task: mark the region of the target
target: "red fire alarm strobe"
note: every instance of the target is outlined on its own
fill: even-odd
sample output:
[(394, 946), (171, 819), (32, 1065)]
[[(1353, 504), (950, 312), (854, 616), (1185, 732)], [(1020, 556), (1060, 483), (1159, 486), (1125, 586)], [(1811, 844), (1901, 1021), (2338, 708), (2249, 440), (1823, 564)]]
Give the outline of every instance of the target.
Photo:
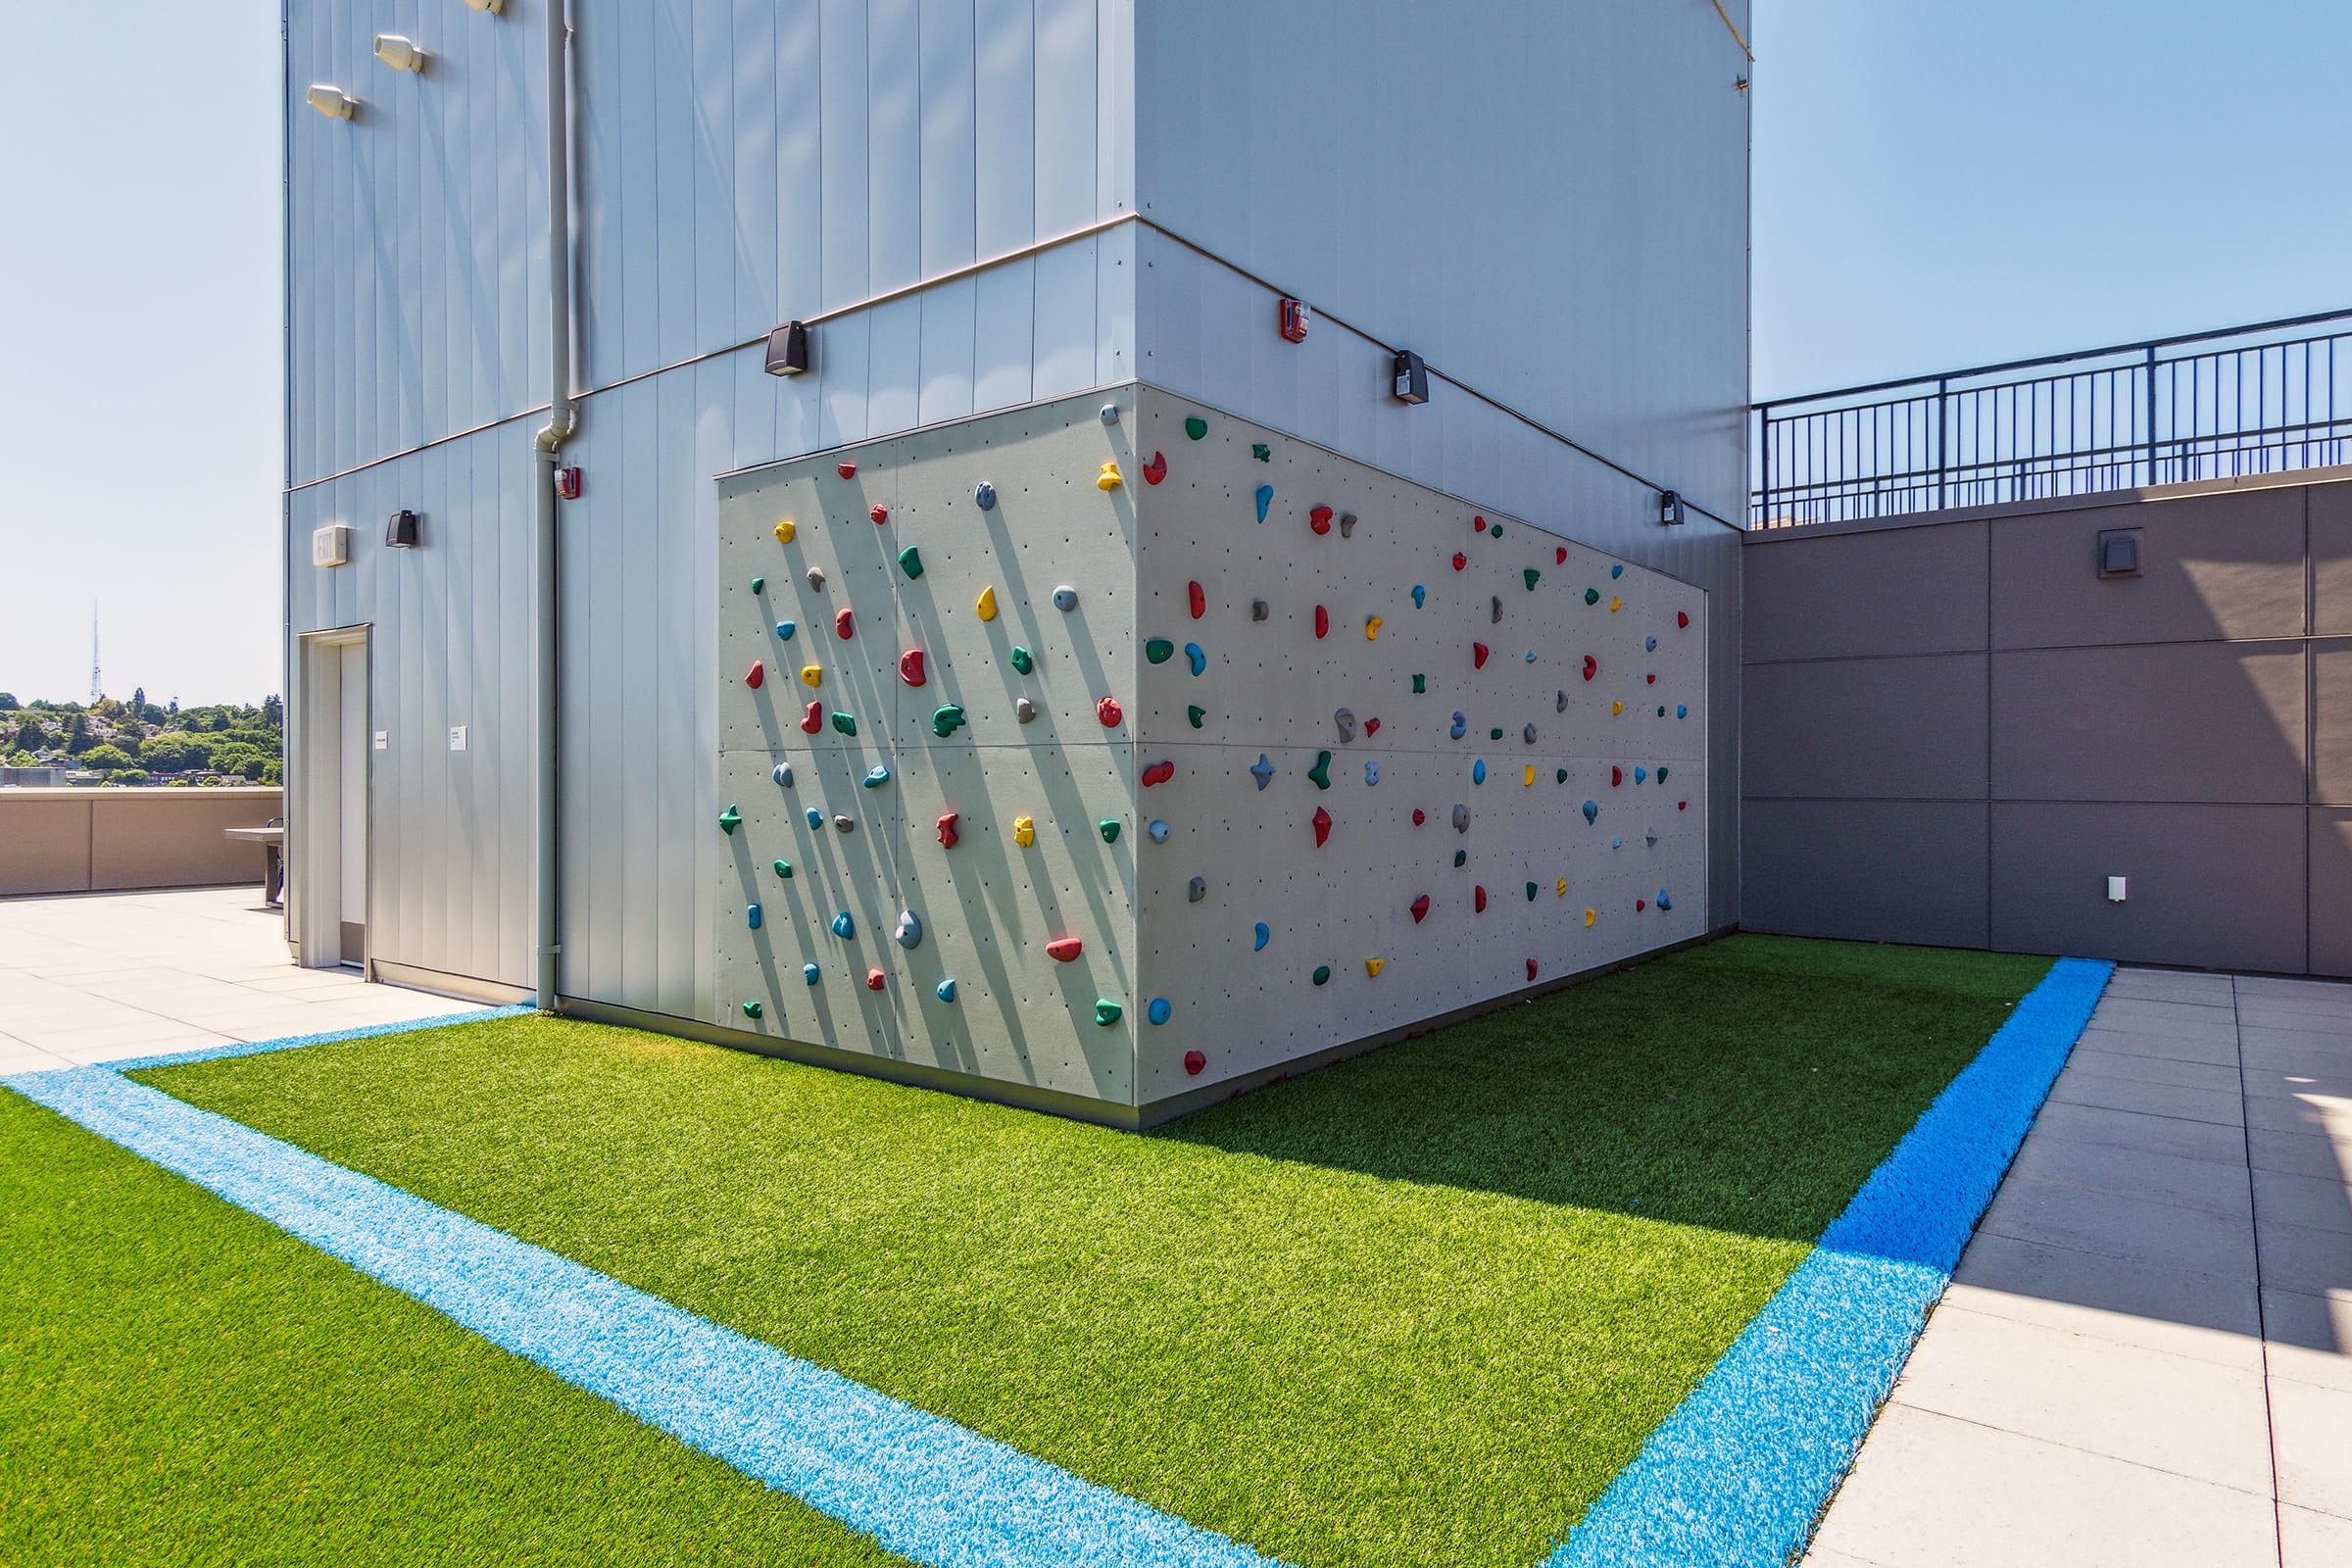
[(564, 500), (576, 500), (582, 494), (583, 470), (577, 466), (559, 466), (555, 472), (556, 493)]
[(1295, 344), (1305, 341), (1311, 320), (1310, 311), (1301, 301), (1287, 297), (1280, 300), (1279, 317), (1279, 329), (1283, 338)]

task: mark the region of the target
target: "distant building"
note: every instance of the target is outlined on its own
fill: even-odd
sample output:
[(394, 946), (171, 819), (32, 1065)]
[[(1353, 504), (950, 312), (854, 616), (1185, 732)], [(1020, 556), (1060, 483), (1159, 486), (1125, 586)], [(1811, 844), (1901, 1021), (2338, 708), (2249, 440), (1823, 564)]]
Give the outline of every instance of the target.
[(65, 787), (71, 769), (59, 766), (33, 766), (25, 767), (0, 766), (0, 788), (34, 788)]

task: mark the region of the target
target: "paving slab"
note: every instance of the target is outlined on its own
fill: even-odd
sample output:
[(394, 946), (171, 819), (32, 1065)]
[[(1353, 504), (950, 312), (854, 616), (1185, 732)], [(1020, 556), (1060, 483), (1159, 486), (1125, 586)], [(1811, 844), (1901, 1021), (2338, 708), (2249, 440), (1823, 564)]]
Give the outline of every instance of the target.
[(2266, 1286), (2262, 1294), (2263, 1325), (2267, 1365), (2273, 1376), (2352, 1392), (2352, 1287), (2315, 1295)]
[[(2133, 1260), (1979, 1232), (1955, 1272), (1953, 1290), (1968, 1286), (2007, 1302), (1971, 1301), (1974, 1309), (2063, 1325), (2065, 1311), (2088, 1310), (2113, 1320), (2105, 1337), (2187, 1354), (2179, 1331), (2187, 1331), (2189, 1344), (2204, 1345), (2203, 1358), (2236, 1362), (2255, 1352), (2262, 1327), (2255, 1280), (2250, 1276), (2199, 1275)], [(2235, 1349), (2220, 1348), (2216, 1341), (2231, 1342)]]
[[(2266, 1286), (2311, 1294), (2324, 1294), (2352, 1288), (2352, 1233), (2274, 1222), (2261, 1224), (2256, 1230), (2262, 1283)], [(2347, 1449), (2347, 1460), (2352, 1462), (2352, 1449)]]
[(2078, 1188), (2194, 1209), (2238, 1220), (2249, 1220), (2253, 1213), (2249, 1172), (2239, 1163), (2184, 1157), (2149, 1150), (2047, 1140), (2028, 1140), (2011, 1165), (2010, 1177)]
[(2269, 1401), (2278, 1471), (2278, 1497), (2280, 1502), (2352, 1521), (2352, 1392), (2275, 1376), (2269, 1384)]
[(2245, 1106), (2246, 1126), (2317, 1136), (2340, 1143), (2352, 1143), (2352, 1102), (2330, 1097), (2301, 1094), (2286, 1099), (2249, 1099)]
[(2133, 1055), (2142, 1055), (2234, 1066), (2239, 1056), (2234, 1037), (2215, 1037), (2189, 1038), (2137, 1024), (2116, 1027), (2092, 1024), (2082, 1036), (2077, 1047)]
[(2232, 1092), (2240, 1088), (2240, 1070), (2234, 1063), (2195, 1061), (2133, 1053), (2112, 1052), (2084, 1044), (2075, 1048), (2063, 1076), (2074, 1073), (2133, 1079), (2140, 1082), (2172, 1084), (2189, 1088)]
[(2288, 1504), (2278, 1508), (2281, 1568), (2342, 1568), (2352, 1561), (2352, 1522)]
[(2234, 1127), (2243, 1126), (2243, 1097), (2238, 1089), (2216, 1090), (2149, 1082), (2143, 1079), (2086, 1071), (2079, 1065), (2069, 1065), (2054, 1086), (2050, 1098), (2054, 1102), (2178, 1117)]
[(2263, 1170), (2251, 1172), (2256, 1218), (2259, 1225), (2284, 1223), (2352, 1234), (2352, 1189), (2342, 1181)]
[(2238, 1128), (2126, 1110), (2054, 1102), (2045, 1104), (2034, 1124), (2033, 1136), (2146, 1150), (2185, 1157), (2205, 1158), (2242, 1164), (2245, 1156), (2245, 1134)]
[(2327, 1178), (2345, 1179), (2352, 1176), (2352, 1144), (2309, 1133), (2273, 1129), (2251, 1124), (2246, 1133), (2248, 1156), (2253, 1168)]
[(2188, 1208), (2145, 1198), (2013, 1175), (2005, 1181), (1979, 1226), (1983, 1232), (2135, 1261), (2194, 1274), (2230, 1276), (2252, 1271), (2255, 1257), (2252, 1214), (2228, 1214)]

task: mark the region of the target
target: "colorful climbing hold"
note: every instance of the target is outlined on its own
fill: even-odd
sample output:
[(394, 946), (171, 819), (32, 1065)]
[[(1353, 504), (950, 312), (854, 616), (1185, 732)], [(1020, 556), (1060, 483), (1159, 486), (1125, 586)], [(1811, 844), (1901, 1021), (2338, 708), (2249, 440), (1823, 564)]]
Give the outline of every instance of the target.
[(1333, 511), (1329, 506), (1318, 505), (1309, 510), (1309, 529), (1318, 536), (1327, 536), (1331, 529), (1333, 516)]
[(1257, 787), (1262, 792), (1267, 786), (1275, 770), (1266, 754), (1262, 753), (1256, 762), (1248, 770), (1255, 778)]
[(1188, 881), (1187, 895), (1189, 903), (1199, 903), (1204, 899), (1206, 891), (1205, 879), (1200, 876), (1194, 876)]
[(1411, 677), (1411, 691), (1417, 695), (1426, 694), (1426, 674), (1421, 672), (1416, 672)]
[(1379, 762), (1375, 760), (1367, 760), (1365, 766), (1365, 781), (1368, 786), (1377, 786), (1379, 779)]
[(1610, 575), (1612, 579), (1621, 578), (1625, 569), (1622, 563), (1613, 563), (1610, 567)]
[(1655, 651), (1657, 644), (1657, 640), (1654, 634), (1645, 637), (1644, 643), (1644, 651)]
[(1123, 481), (1115, 462), (1106, 462), (1102, 465), (1095, 482), (1099, 490), (1106, 492), (1118, 489)]
[(1196, 416), (1187, 417), (1184, 421), (1185, 432), (1190, 439), (1198, 441), (1204, 437), (1208, 427), (1205, 419)]
[(1687, 718), (1689, 711), (1687, 705), (1677, 705), (1676, 710), (1678, 719)]
[(1310, 976), (1311, 983), (1318, 988), (1327, 985), (1331, 977), (1332, 971), (1328, 964), (1316, 965)]
[(759, 903), (752, 903), (747, 906), (746, 912), (747, 925), (749, 929), (758, 930), (762, 926), (762, 908)]
[(1167, 472), (1167, 464), (1163, 454), (1155, 450), (1150, 459), (1142, 466), (1142, 472), (1149, 485), (1155, 486), (1162, 482)]
[(865, 977), (865, 988), (872, 992), (881, 992), (886, 986), (886, 974), (879, 968), (870, 968)]
[(775, 622), (774, 632), (780, 641), (791, 642), (797, 633), (797, 623), (789, 618)]
[(1066, 612), (1075, 610), (1078, 599), (1077, 591), (1074, 586), (1064, 584), (1056, 587), (1053, 592), (1052, 601), (1057, 610)]
[(1386, 958), (1373, 957), (1365, 959), (1365, 966), (1368, 977), (1377, 978), (1385, 966)]
[(1104, 844), (1114, 844), (1120, 836), (1122, 825), (1117, 819), (1105, 818), (1098, 823), (1098, 830)]
[(1168, 823), (1163, 819), (1153, 818), (1147, 825), (1147, 834), (1154, 844), (1164, 844), (1170, 835), (1171, 830)]
[(1690, 620), (1687, 612), (1677, 612), (1677, 623), (1679, 628), (1688, 628)]
[(1187, 643), (1184, 650), (1192, 675), (1199, 677), (1204, 672), (1206, 661), (1204, 652), (1198, 643)]
[(898, 564), (906, 577), (910, 580), (920, 578), (925, 571), (918, 547), (910, 545), (900, 552), (897, 558)]
[(731, 836), (744, 819), (736, 806), (729, 804), (718, 816), (718, 823), (724, 834)]
[(1253, 930), (1253, 951), (1262, 951), (1270, 942), (1270, 928), (1264, 921), (1255, 922)]
[(1487, 768), (1483, 758), (1475, 760), (1471, 771), (1473, 783), (1482, 786), (1487, 776)]
[(764, 682), (764, 661), (754, 661), (745, 677), (746, 686), (753, 689), (759, 689)]
[(764, 592), (765, 581), (763, 576), (755, 576), (750, 580), (749, 589), (756, 597)]
[(1205, 1069), (1206, 1058), (1203, 1053), (1196, 1049), (1187, 1052), (1183, 1059), (1186, 1072), (1191, 1075), (1198, 1075)]
[(778, 520), (773, 529), (774, 536), (779, 544), (790, 544), (796, 536), (797, 528), (792, 518)]
[(846, 910), (841, 910), (830, 923), (830, 928), (836, 936), (846, 939), (854, 937), (855, 931), (855, 923), (852, 914)]
[(1431, 907), (1431, 898), (1425, 893), (1415, 898), (1408, 906), (1414, 922), (1419, 925), (1426, 917)]
[(1466, 851), (1457, 850), (1452, 862), (1454, 868), (1461, 868), (1466, 862)]
[(1525, 765), (1524, 770), (1523, 787), (1532, 787), (1536, 779), (1537, 768), (1532, 763)]
[(789, 762), (778, 762), (771, 771), (771, 777), (775, 783), (782, 787), (793, 787), (795, 780), (794, 770)]
[(1567, 782), (1568, 772), (1566, 768), (1563, 767), (1555, 769), (1555, 783), (1563, 783)]
[(1147, 1016), (1150, 1022), (1156, 1026), (1166, 1024), (1172, 1014), (1172, 1005), (1166, 998), (1154, 998), (1147, 1005)]
[(1009, 650), (1008, 661), (1017, 673), (1026, 674), (1033, 672), (1034, 666), (1033, 657), (1025, 646), (1015, 645)]
[(1327, 843), (1334, 822), (1326, 808), (1318, 807), (1311, 820), (1316, 844), (1319, 849)]
[(1598, 808), (1595, 801), (1588, 800), (1582, 804), (1581, 810), (1589, 825), (1595, 821)]
[(1139, 777), (1139, 781), (1143, 787), (1150, 788), (1168, 781), (1173, 777), (1175, 770), (1173, 760), (1163, 760), (1143, 769)]
[(1251, 450), (1251, 455), (1254, 460), (1261, 462), (1270, 462), (1271, 457), (1270, 444), (1262, 443), (1252, 443)]
[(1567, 878), (1561, 877), (1555, 881), (1555, 897), (1565, 897), (1568, 887)]
[(1610, 771), (1610, 781), (1613, 788), (1621, 786), (1623, 777), (1622, 767), (1612, 764)]
[(1330, 751), (1320, 751), (1315, 765), (1307, 770), (1306, 776), (1320, 790), (1328, 790), (1329, 786), (1328, 772), (1331, 756)]
[(813, 987), (818, 983), (819, 975), (819, 968), (814, 962), (804, 963), (802, 974), (807, 985)]
[(978, 617), (985, 622), (992, 621), (997, 617), (998, 610), (996, 594), (993, 586), (984, 587), (976, 601), (975, 607)]
[(956, 1000), (956, 980), (951, 977), (941, 981), (935, 988), (935, 995), (940, 1002), (952, 1004)]
[(868, 514), (870, 520), (878, 526), (885, 524), (889, 516), (889, 509), (884, 505), (877, 503), (869, 507)]
[(1528, 590), (1532, 591), (1537, 587), (1541, 573), (1537, 568), (1530, 567), (1523, 570), (1523, 579)]
[(1583, 658), (1582, 666), (1583, 678), (1588, 682), (1592, 681), (1596, 675), (1598, 666), (1596, 659), (1592, 656), (1588, 655)]
[(1588, 907), (1584, 914), (1584, 923), (1587, 928), (1592, 928), (1596, 922), (1596, 912), (1593, 908)]
[(1175, 650), (1172, 641), (1166, 638), (1155, 637), (1148, 640), (1146, 646), (1146, 656), (1148, 661), (1154, 664), (1162, 663), (1172, 658)]
[(869, 790), (876, 789), (887, 783), (891, 776), (889, 767), (885, 764), (878, 764), (868, 770), (861, 780), (861, 787)]
[(747, 1000), (741, 1004), (744, 1015), (755, 1020), (760, 1019), (763, 1013), (763, 1004), (757, 1000)]
[(983, 479), (974, 486), (973, 499), (976, 506), (983, 511), (993, 510), (997, 506), (998, 496), (993, 484)]
[(858, 721), (855, 715), (845, 710), (837, 710), (832, 714), (831, 721), (833, 729), (844, 736), (856, 736), (858, 732)]
[(1083, 949), (1082, 940), (1074, 935), (1052, 940), (1046, 946), (1047, 954), (1056, 961), (1064, 963), (1072, 962), (1081, 956)]
[(1186, 710), (1189, 726), (1199, 730), (1203, 727), (1205, 712), (1204, 709), (1197, 705), (1189, 706)]
[(1635, 781), (1639, 784), (1645, 781), (1647, 777), (1646, 767), (1637, 766), (1634, 771)]
[(1473, 642), (1473, 657), (1474, 668), (1483, 669), (1491, 655), (1491, 651), (1486, 644)]
[(1599, 595), (1597, 589), (1589, 587), (1585, 592), (1584, 601), (1589, 606), (1598, 603)]
[(1114, 728), (1123, 720), (1123, 709), (1115, 697), (1105, 695), (1096, 704), (1096, 711), (1099, 722), (1103, 728)]
[(1314, 607), (1313, 620), (1315, 637), (1320, 640), (1327, 635), (1329, 627), (1329, 614), (1326, 607), (1318, 605)]
[(836, 464), (836, 470), (839, 476), (844, 479), (854, 478), (858, 470), (858, 465), (853, 461), (843, 461)]
[(899, 662), (899, 672), (904, 683), (911, 687), (921, 687), (927, 683), (926, 655), (920, 648), (905, 651)]
[(1555, 548), (1555, 564), (1564, 564), (1568, 558), (1568, 552), (1565, 546)]
[(1382, 726), (1382, 720), (1376, 716), (1364, 720), (1363, 732), (1367, 738), (1375, 737)]
[(1473, 900), (1474, 912), (1479, 913), (1485, 912), (1488, 901), (1486, 890), (1481, 884), (1474, 887)]
[(1621, 610), (1622, 601), (1620, 597), (1612, 595), (1609, 608), (1611, 613), (1617, 612)]
[(1464, 570), (1467, 564), (1467, 555), (1456, 551), (1451, 558), (1452, 568), (1458, 573)]
[(1611, 707), (1611, 716), (1621, 716), (1624, 710), (1624, 706), (1622, 700), (1612, 700)]
[(938, 840), (942, 847), (952, 849), (959, 842), (958, 824), (959, 812), (950, 811), (938, 816), (935, 824)]
[(1533, 983), (1537, 979), (1539, 970), (1538, 961), (1535, 957), (1530, 957), (1525, 960), (1526, 976), (1529, 982)]
[(820, 808), (814, 807), (807, 808), (805, 814), (808, 826), (812, 829), (822, 828), (825, 820), (824, 814)]
[(923, 935), (923, 927), (918, 915), (909, 908), (902, 911), (894, 932), (894, 939), (902, 948), (912, 950), (920, 945)]
[(1426, 813), (1421, 808), (1414, 808), (1411, 813), (1411, 820), (1414, 826), (1418, 827), (1424, 825), (1426, 821)]
[(1205, 599), (1203, 587), (1197, 581), (1188, 581), (1187, 586), (1188, 606), (1192, 619), (1201, 619), (1205, 612)]
[(1425, 586), (1416, 584), (1412, 589), (1410, 595), (1417, 610), (1425, 607), (1427, 590)]
[(936, 736), (943, 739), (950, 737), (955, 731), (966, 723), (965, 711), (959, 705), (948, 704), (936, 709), (930, 721)]
[(1014, 820), (1014, 841), (1018, 847), (1026, 848), (1034, 846), (1036, 836), (1033, 818), (1027, 815), (1017, 815)]
[(1667, 890), (1661, 889), (1658, 893), (1655, 900), (1656, 906), (1661, 911), (1669, 911), (1672, 907), (1671, 900)]
[(1456, 710), (1452, 713), (1448, 733), (1450, 738), (1457, 739), (1463, 738), (1466, 732), (1466, 715), (1460, 710)]
[(821, 666), (814, 663), (804, 665), (799, 675), (807, 687), (815, 688), (821, 684), (822, 676)]
[(1383, 617), (1374, 615), (1367, 618), (1365, 626), (1365, 635), (1368, 641), (1376, 641), (1380, 631), (1385, 622)]

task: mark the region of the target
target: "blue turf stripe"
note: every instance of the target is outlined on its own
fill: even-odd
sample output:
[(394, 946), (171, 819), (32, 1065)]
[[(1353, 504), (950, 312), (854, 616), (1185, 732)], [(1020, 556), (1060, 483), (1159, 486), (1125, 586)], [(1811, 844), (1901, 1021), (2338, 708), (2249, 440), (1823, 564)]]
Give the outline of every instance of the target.
[(257, 1042), (234, 1042), (211, 1048), (100, 1063), (105, 1069), (119, 1073), (254, 1055), (309, 1046), (358, 1040), (482, 1021), (535, 1011), (533, 1005), (520, 1004), (457, 1013)]
[(1850, 1461), (2110, 976), (2111, 963), (2062, 958), (1922, 1116), (1708, 1375), (1653, 1434), (1550, 1559), (1547, 1568), (1673, 1568), (1703, 1564), (1739, 1568), (1781, 1568), (1807, 1542), (1817, 1516)]
[(1250, 1549), (679, 1308), (574, 1262), (123, 1077), (102, 1066), (21, 1074), (0, 1083), (270, 1222), (491, 1341), (930, 1568), (1279, 1568)]

